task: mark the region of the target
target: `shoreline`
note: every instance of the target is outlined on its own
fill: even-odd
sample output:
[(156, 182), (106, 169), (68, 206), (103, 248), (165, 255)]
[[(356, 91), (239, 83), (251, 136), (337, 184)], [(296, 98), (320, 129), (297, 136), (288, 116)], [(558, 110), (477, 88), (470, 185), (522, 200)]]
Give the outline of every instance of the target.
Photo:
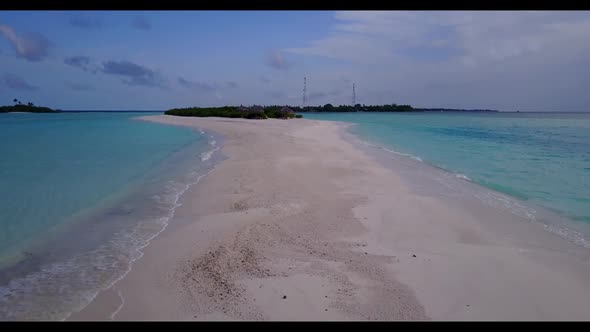
[(183, 195), (175, 217), (165, 231), (152, 241), (125, 279), (101, 294), (85, 309), (69, 318), (75, 320), (236, 320), (394, 320), (398, 319), (473, 320), (587, 319), (589, 315), (590, 289), (584, 282), (590, 275), (588, 250), (574, 245), (530, 223), (513, 223), (518, 217), (490, 207), (470, 206), (440, 197), (419, 187), (408, 186), (408, 180), (343, 138), (343, 125), (335, 122), (304, 120), (247, 120), (179, 118), (160, 115), (141, 118), (145, 120), (196, 127), (217, 132), (225, 138), (222, 151), (228, 158)]
[[(420, 168), (430, 175), (435, 171), (441, 177), (450, 177), (450, 181), (474, 194), (474, 192), (492, 197), (489, 202), (482, 203), (494, 206), (504, 204), (506, 209), (527, 220), (541, 225), (549, 232), (556, 234), (572, 243), (590, 249), (590, 243), (587, 238), (590, 234), (590, 227), (581, 220), (566, 215), (561, 211), (523, 200), (508, 193), (498, 191), (474, 180), (467, 176), (425, 161), (419, 156), (392, 150), (382, 145), (363, 138), (356, 134), (347, 131), (343, 135), (347, 141), (377, 160), (383, 166), (396, 169), (401, 166), (408, 168)], [(411, 178), (405, 183), (411, 186)], [(412, 177), (419, 176), (413, 173)]]
[[(103, 197), (95, 204), (84, 208), (30, 240), (18, 252), (22, 251), (24, 257), (5, 267), (0, 271), (4, 307), (0, 314), (4, 319), (19, 320), (64, 320), (75, 311), (82, 309), (98, 294), (111, 284), (115, 284), (124, 277), (149, 242), (165, 229), (175, 198), (185, 186), (193, 184), (216, 163), (217, 157), (213, 152), (218, 149), (217, 142), (223, 142), (220, 138), (209, 135), (200, 137), (197, 131), (185, 129), (194, 138), (167, 151), (163, 158), (159, 158), (143, 172), (126, 182), (123, 186)], [(194, 155), (195, 151), (208, 155), (205, 161), (203, 156)], [(177, 127), (170, 126), (168, 130), (177, 131)]]

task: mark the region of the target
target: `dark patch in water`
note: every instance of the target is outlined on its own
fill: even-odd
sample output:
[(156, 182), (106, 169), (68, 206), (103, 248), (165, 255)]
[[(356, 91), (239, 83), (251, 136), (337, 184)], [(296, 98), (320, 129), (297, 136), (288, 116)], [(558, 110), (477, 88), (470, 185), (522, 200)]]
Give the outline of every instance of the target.
[(133, 209), (129, 207), (116, 207), (106, 212), (106, 215), (109, 216), (117, 216), (130, 215), (133, 211)]
[(0, 269), (0, 286), (8, 284), (11, 280), (16, 278), (25, 276), (31, 272), (32, 270), (36, 271), (40, 269), (42, 262), (42, 258), (38, 255), (26, 251), (22, 253), (24, 257), (13, 265)]
[(473, 128), (463, 127), (458, 127), (456, 128), (432, 128), (431, 130), (438, 133), (443, 135), (450, 136), (465, 138), (472, 138), (488, 140), (496, 142), (512, 142), (520, 137), (511, 133), (501, 132), (497, 132), (482, 130), (477, 130)]

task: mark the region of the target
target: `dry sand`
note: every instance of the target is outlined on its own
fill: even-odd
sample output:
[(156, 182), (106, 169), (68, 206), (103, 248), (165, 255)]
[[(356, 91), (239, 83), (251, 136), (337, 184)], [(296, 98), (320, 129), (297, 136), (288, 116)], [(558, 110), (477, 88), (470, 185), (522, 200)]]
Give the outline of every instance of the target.
[(222, 134), (225, 140), (222, 152), (228, 157), (197, 185), (185, 193), (169, 227), (144, 250), (145, 255), (133, 265), (132, 271), (112, 288), (103, 292), (85, 309), (69, 318), (73, 320), (508, 320), (586, 320), (590, 318), (590, 256), (587, 249), (574, 245), (532, 223), (520, 222), (515, 216), (500, 210), (470, 207), (411, 191), (400, 176), (343, 138), (344, 123), (304, 120), (251, 120), (162, 116), (142, 117), (142, 120), (196, 127)]

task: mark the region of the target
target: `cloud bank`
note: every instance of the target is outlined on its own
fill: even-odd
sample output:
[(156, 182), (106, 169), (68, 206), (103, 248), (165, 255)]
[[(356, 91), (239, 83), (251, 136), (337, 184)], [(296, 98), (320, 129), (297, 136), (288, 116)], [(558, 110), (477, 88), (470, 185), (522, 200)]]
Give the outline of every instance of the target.
[(164, 81), (161, 75), (155, 71), (144, 66), (128, 61), (106, 61), (102, 63), (101, 72), (108, 75), (115, 75), (125, 77), (122, 81), (125, 84), (132, 86), (138, 86), (157, 87), (164, 88)]

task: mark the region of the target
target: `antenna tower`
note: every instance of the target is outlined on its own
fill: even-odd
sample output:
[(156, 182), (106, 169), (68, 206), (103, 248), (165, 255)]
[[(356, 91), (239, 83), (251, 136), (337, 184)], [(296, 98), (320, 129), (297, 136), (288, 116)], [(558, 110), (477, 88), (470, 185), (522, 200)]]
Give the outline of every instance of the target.
[(306, 77), (304, 77), (303, 92), (302, 107), (305, 107), (306, 105), (307, 98), (306, 94), (307, 92), (306, 81)]
[(355, 106), (356, 104), (356, 98), (355, 87), (355, 83), (353, 83), (352, 90), (352, 105)]

